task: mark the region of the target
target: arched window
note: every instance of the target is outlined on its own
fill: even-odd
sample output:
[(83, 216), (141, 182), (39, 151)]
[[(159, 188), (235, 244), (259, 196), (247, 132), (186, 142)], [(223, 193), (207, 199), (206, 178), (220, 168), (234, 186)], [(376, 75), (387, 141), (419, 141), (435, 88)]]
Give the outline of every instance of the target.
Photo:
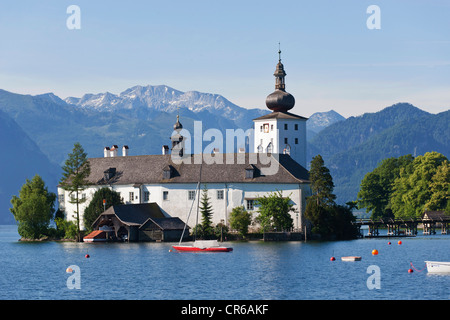
[(257, 152), (260, 153), (264, 152), (263, 151), (263, 149), (262, 145), (259, 145), (257, 148)]
[(272, 153), (273, 151), (273, 146), (272, 142), (270, 142), (267, 147), (267, 149), (266, 147), (267, 153)]

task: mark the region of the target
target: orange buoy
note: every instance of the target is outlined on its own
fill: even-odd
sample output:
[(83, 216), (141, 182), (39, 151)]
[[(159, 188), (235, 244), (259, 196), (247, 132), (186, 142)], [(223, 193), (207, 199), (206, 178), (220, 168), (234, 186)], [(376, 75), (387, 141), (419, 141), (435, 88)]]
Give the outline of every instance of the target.
[(335, 257), (331, 257), (330, 260), (331, 261), (335, 261)]
[(398, 243), (398, 245), (401, 245), (402, 243), (403, 242), (399, 240)]
[(66, 273), (72, 273), (73, 271), (73, 269), (69, 267), (66, 269)]
[(373, 251), (372, 249), (372, 255), (378, 255), (378, 250), (374, 249)]

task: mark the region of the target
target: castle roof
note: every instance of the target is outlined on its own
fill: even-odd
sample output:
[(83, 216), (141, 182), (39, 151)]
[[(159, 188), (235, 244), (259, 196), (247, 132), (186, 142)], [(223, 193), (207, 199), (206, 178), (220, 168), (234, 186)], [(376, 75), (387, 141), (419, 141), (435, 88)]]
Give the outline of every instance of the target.
[[(223, 154), (218, 153), (210, 157), (222, 157), (222, 164), (214, 163), (208, 165), (203, 158), (203, 165), (194, 163), (196, 155), (187, 155), (191, 163), (176, 163), (172, 161), (171, 155), (150, 155), (119, 157), (89, 158), (91, 172), (88, 180), (95, 185), (124, 185), (174, 183), (226, 183), (261, 183), (290, 184), (309, 183), (308, 171), (286, 154), (274, 154), (270, 156), (270, 162), (261, 160), (261, 155), (245, 153)], [(245, 171), (249, 164), (253, 165), (255, 172), (252, 179), (246, 178)], [(115, 168), (115, 175), (108, 176), (103, 173), (110, 168)], [(164, 175), (163, 171), (167, 166), (171, 168), (170, 176)], [(276, 168), (272, 174), (264, 174), (268, 168)]]

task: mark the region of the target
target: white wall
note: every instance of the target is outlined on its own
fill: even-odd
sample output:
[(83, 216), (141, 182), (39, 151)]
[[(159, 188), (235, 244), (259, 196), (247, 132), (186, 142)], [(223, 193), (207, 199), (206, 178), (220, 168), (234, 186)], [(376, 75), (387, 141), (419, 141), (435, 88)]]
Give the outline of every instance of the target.
[[(305, 197), (309, 195), (309, 185), (295, 184), (272, 184), (250, 183), (234, 183), (230, 184), (220, 183), (214, 183), (212, 184), (207, 184), (208, 194), (213, 210), (213, 215), (212, 220), (213, 224), (219, 224), (222, 220), (227, 223), (233, 208), (240, 206), (247, 207), (246, 199), (253, 199), (277, 190), (281, 190), (284, 197), (290, 197), (294, 205), (295, 212), (291, 213), (295, 228), (301, 227), (302, 223), (300, 212), (304, 214), (305, 204)], [(198, 185), (193, 183), (190, 184), (166, 184), (160, 185), (152, 184), (148, 184), (137, 187), (130, 185), (116, 185), (111, 188), (117, 192), (120, 192), (121, 196), (126, 204), (135, 203), (144, 203), (144, 191), (150, 192), (148, 202), (156, 202), (167, 216), (178, 217), (183, 221), (187, 221), (191, 207), (192, 209), (188, 222), (189, 227), (195, 226), (197, 217), (197, 198), (194, 200), (189, 200), (189, 191), (195, 191)], [(64, 193), (65, 210), (67, 220), (76, 222), (76, 205), (69, 202), (68, 192), (58, 188), (58, 195)], [(80, 205), (80, 228), (84, 229), (82, 216), (85, 208), (89, 205), (94, 193), (102, 186), (91, 186), (82, 193), (86, 194), (87, 201)], [(218, 199), (217, 194), (218, 190), (223, 191), (223, 199)], [(129, 193), (134, 192), (134, 200), (129, 202)], [(200, 192), (196, 195), (201, 197), (204, 184), (200, 184)], [(167, 200), (162, 199), (164, 191), (168, 191), (168, 196)], [(257, 215), (255, 206), (253, 213), (253, 218)], [(198, 223), (202, 222), (200, 212), (198, 218)], [(296, 212), (299, 212), (297, 219)]]
[[(261, 143), (264, 149), (263, 152), (267, 152), (266, 148), (271, 141), (273, 141), (273, 148), (272, 153), (282, 153), (286, 145), (285, 142), (286, 137), (291, 148), (290, 155), (299, 164), (306, 168), (306, 120), (298, 119), (268, 119), (266, 120), (258, 120), (254, 121), (254, 148), (253, 152), (258, 152), (257, 148)], [(264, 125), (268, 124), (269, 131), (267, 133), (264, 129)], [(287, 130), (285, 130), (285, 124), (287, 124)], [(296, 145), (295, 141), (296, 137), (298, 139)], [(296, 123), (298, 129), (295, 130)], [(261, 125), (263, 129), (261, 133)]]

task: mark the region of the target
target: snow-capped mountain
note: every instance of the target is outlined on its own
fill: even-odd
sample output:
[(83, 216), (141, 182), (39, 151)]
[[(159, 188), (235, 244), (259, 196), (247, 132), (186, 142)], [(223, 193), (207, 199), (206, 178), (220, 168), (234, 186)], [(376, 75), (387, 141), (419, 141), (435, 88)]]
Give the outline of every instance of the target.
[[(196, 113), (204, 111), (219, 115), (234, 121), (239, 120), (247, 110), (234, 104), (219, 94), (203, 93), (196, 91), (183, 92), (165, 85), (149, 86), (135, 86), (124, 91), (117, 95), (108, 92), (95, 94), (85, 94), (81, 98), (69, 97), (65, 99), (66, 103), (88, 110), (124, 112), (128, 110), (147, 109), (168, 112), (175, 112), (178, 108), (182, 109), (184, 108)], [(261, 115), (265, 114), (269, 111), (260, 109), (253, 109), (253, 113)]]

